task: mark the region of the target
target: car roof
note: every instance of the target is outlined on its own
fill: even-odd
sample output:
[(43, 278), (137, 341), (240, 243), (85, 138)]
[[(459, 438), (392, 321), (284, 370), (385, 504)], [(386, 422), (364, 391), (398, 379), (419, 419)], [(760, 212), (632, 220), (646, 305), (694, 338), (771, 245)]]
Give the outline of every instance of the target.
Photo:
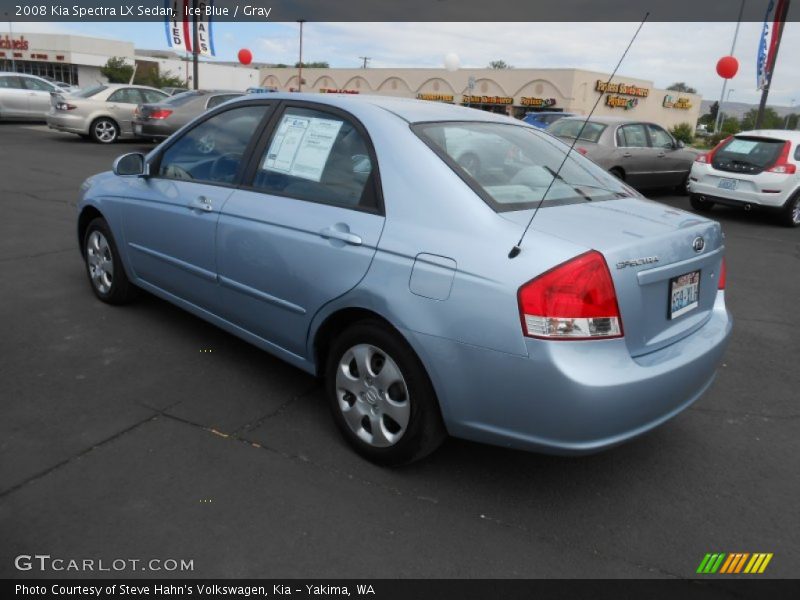
[[(356, 109), (360, 106), (369, 105), (380, 108), (410, 123), (437, 121), (486, 121), (504, 123), (510, 122), (526, 126), (523, 122), (508, 116), (488, 112), (477, 109), (453, 105), (439, 102), (406, 98), (360, 94), (304, 93), (276, 92), (266, 96), (271, 100), (289, 100), (313, 102), (347, 110)], [(230, 102), (244, 102), (253, 100), (253, 93)]]
[(796, 131), (781, 129), (763, 129), (757, 130), (745, 131), (735, 134), (735, 137), (745, 136), (754, 137), (761, 137), (785, 140), (800, 143), (800, 131)]

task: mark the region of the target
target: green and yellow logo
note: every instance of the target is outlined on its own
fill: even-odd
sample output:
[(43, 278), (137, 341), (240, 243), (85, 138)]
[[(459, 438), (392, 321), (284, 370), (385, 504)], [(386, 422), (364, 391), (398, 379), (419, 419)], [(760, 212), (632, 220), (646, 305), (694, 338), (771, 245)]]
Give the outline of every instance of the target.
[(773, 553), (707, 553), (696, 570), (697, 574), (762, 574), (773, 557)]

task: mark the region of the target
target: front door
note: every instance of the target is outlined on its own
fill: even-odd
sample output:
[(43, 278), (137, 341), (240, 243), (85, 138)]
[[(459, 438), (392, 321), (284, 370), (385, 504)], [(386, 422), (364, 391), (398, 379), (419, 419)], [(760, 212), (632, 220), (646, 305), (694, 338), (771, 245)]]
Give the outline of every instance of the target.
[(15, 75), (7, 75), (5, 76), (0, 76), (0, 112), (5, 116), (16, 118), (30, 117), (29, 101), (28, 92), (25, 88), (20, 77)]
[(51, 91), (57, 91), (55, 87), (43, 81), (30, 77), (21, 76), (22, 81), (27, 91), (28, 99), (28, 110), (31, 117), (38, 118), (43, 118), (47, 114), (51, 107)]
[(121, 135), (131, 135), (133, 114), (137, 106), (143, 102), (138, 88), (120, 88), (112, 93), (107, 100), (107, 108), (110, 114), (119, 125)]
[(685, 181), (692, 164), (686, 160), (686, 152), (678, 147), (674, 138), (665, 130), (658, 125), (648, 124), (648, 131), (652, 146), (657, 150), (656, 157), (658, 159), (656, 168), (659, 175), (659, 185), (668, 186), (677, 186)]
[(151, 162), (151, 177), (132, 179), (131, 190), (126, 192), (124, 229), (130, 265), (138, 278), (180, 298), (216, 313), (219, 309), (215, 248), (216, 230), (221, 208), (232, 193), (249, 144), (270, 106), (251, 104), (227, 110), (203, 121), (175, 140)]
[(328, 108), (310, 108), (317, 105), (289, 104), (274, 121), (272, 133), (263, 140), (250, 174), (252, 180), (249, 189), (235, 191), (223, 208), (219, 223), (217, 248), (220, 287), (227, 318), (247, 330), (296, 355), (305, 356), (305, 343), (311, 319), (323, 305), (351, 290), (365, 275), (376, 251), (384, 220), (374, 152), (366, 132), (346, 113)]

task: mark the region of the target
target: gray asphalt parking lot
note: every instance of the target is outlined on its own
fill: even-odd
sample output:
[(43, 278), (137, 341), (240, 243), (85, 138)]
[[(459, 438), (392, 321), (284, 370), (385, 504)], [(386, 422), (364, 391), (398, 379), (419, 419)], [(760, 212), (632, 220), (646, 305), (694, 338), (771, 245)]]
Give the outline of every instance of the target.
[[(772, 215), (715, 209), (727, 236), (728, 278), (727, 299), (734, 318), (734, 336), (714, 386), (698, 403), (658, 430), (622, 447), (589, 457), (565, 458), (524, 453), (453, 440), (426, 461), (398, 470), (381, 469), (359, 458), (341, 441), (315, 379), (149, 294), (123, 309), (100, 304), (91, 293), (76, 243), (74, 202), (83, 178), (109, 168), (116, 155), (146, 147), (131, 141), (104, 148), (35, 124), (0, 124), (4, 157), (0, 171), (0, 267), (3, 281), (0, 380), (3, 416), (0, 425), (0, 575), (7, 577), (75, 576), (81, 573), (19, 572), (13, 558), (24, 553), (66, 558), (193, 559), (192, 573), (120, 572), (124, 576), (278, 577), (691, 577), (706, 552), (774, 552), (766, 577), (796, 577), (800, 558), (799, 464), (800, 328), (797, 317), (800, 297), (800, 231), (780, 227)], [(657, 193), (656, 201), (686, 209), (687, 198)]]

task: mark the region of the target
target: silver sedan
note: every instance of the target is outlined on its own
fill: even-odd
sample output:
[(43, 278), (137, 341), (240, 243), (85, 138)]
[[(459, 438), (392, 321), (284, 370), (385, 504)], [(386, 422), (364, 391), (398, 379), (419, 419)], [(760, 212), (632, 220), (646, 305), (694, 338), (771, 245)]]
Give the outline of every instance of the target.
[(50, 98), (51, 92), (57, 92), (61, 91), (56, 85), (40, 77), (24, 74), (8, 72), (0, 72), (0, 120), (12, 119), (31, 120), (43, 120), (50, 106)]
[(133, 136), (132, 120), (137, 106), (144, 103), (157, 103), (169, 97), (165, 92), (151, 87), (120, 84), (105, 84), (88, 88), (73, 94), (56, 93), (51, 95), (51, 107), (46, 117), (49, 128), (65, 132), (74, 133), (98, 143), (108, 144), (116, 141), (121, 137)]
[(686, 185), (697, 151), (684, 147), (683, 142), (677, 140), (667, 131), (657, 124), (613, 117), (594, 117), (584, 125), (585, 117), (569, 117), (558, 120), (547, 130), (570, 145), (579, 136), (575, 147), (579, 152), (627, 183), (638, 189), (664, 187), (675, 187), (686, 194)]

